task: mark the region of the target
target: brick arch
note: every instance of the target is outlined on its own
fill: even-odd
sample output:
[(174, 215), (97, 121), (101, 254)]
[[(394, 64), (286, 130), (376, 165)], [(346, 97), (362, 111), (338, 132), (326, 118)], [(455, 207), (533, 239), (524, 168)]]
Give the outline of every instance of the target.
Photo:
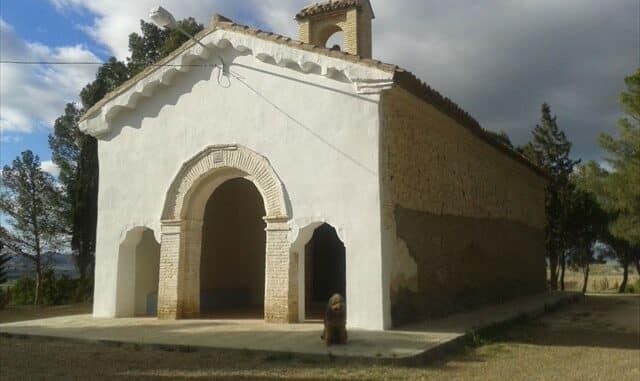
[(158, 317), (162, 319), (174, 319), (198, 317), (200, 313), (200, 261), (202, 246), (203, 215), (206, 203), (216, 187), (230, 179), (241, 177), (253, 182), (263, 198), (266, 214), (265, 277), (264, 314), (268, 322), (292, 322), (297, 320), (297, 279), (294, 274), (297, 264), (291, 256), (288, 238), (289, 230), (290, 208), (287, 202), (285, 188), (266, 158), (240, 145), (218, 145), (206, 148), (183, 165), (168, 190), (162, 213), (160, 276), (158, 295)]
[(324, 25), (323, 29), (317, 31), (318, 46), (332, 48), (331, 46), (327, 46), (328, 40), (335, 34), (340, 32), (344, 33), (342, 45), (343, 50), (346, 40), (346, 34), (341, 27), (337, 24), (329, 24), (325, 26)]
[(185, 217), (189, 197), (199, 182), (218, 170), (232, 169), (236, 170), (255, 184), (262, 196), (265, 204), (266, 218), (273, 219), (288, 220), (290, 215), (285, 197), (284, 186), (266, 158), (247, 148), (239, 145), (217, 145), (208, 147), (188, 161), (184, 163), (171, 185), (167, 194), (162, 214), (162, 221), (180, 220)]

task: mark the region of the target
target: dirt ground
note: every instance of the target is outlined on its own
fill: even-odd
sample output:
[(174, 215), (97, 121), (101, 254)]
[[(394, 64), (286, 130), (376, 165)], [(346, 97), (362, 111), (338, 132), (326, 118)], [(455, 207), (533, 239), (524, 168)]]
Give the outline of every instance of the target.
[[(640, 296), (595, 295), (534, 320), (514, 324), (502, 330), (493, 330), (474, 335), (467, 349), (436, 362), (423, 367), (411, 367), (340, 363), (328, 361), (301, 361), (279, 356), (244, 353), (201, 352), (185, 353), (146, 349), (141, 347), (122, 347), (44, 339), (0, 337), (0, 380), (69, 380), (80, 379), (103, 380), (199, 379), (232, 380), (467, 380), (475, 379), (488, 380), (640, 380)], [(0, 315), (0, 319), (8, 322), (9, 317)], [(22, 311), (23, 317), (29, 314)]]
[(91, 304), (82, 303), (84, 304), (77, 304), (47, 307), (37, 306), (10, 306), (3, 310), (0, 310), (0, 324), (13, 322), (47, 318), (62, 316), (81, 314), (87, 314), (91, 313), (92, 308)]

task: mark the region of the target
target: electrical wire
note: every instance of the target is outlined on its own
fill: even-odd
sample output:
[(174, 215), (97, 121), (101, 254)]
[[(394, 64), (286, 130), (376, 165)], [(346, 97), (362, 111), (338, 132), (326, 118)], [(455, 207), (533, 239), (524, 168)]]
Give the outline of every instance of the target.
[[(101, 65), (109, 63), (107, 62), (86, 62), (80, 61), (76, 62), (64, 61), (36, 61), (14, 60), (0, 60), (0, 64), (32, 65)], [(166, 64), (150, 63), (145, 66), (162, 67), (216, 67), (220, 65), (215, 64)]]
[[(217, 81), (220, 86), (227, 88), (231, 86), (230, 82), (225, 84), (222, 80), (227, 74), (231, 76), (253, 93), (262, 99), (277, 111), (289, 119), (338, 153), (343, 156), (356, 165), (374, 176), (376, 172), (366, 166), (327, 140), (319, 134), (296, 119), (255, 88), (245, 81), (244, 77), (233, 71), (227, 65), (221, 57), (218, 57), (221, 64), (164, 64), (152, 63), (145, 66), (150, 67), (205, 67), (209, 68), (213, 67), (219, 69)], [(0, 60), (0, 64), (33, 65), (102, 65), (108, 62), (102, 62), (80, 61), (75, 62), (67, 61), (40, 61), (18, 60)]]

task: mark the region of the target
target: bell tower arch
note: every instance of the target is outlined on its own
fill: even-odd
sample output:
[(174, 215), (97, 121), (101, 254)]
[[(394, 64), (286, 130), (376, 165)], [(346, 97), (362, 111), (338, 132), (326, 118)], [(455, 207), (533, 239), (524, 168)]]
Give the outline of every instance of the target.
[(323, 47), (334, 33), (342, 31), (344, 35), (344, 43), (342, 48), (345, 52), (367, 58), (372, 58), (372, 21), (375, 16), (369, 0), (332, 0), (311, 5), (304, 8), (295, 16), (299, 26), (299, 41)]

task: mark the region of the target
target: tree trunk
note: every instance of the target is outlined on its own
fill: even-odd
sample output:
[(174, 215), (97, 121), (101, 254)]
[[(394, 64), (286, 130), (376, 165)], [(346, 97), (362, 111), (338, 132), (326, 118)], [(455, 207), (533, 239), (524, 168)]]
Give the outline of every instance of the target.
[(620, 293), (624, 293), (626, 288), (627, 282), (628, 280), (629, 264), (630, 263), (626, 262), (622, 264), (623, 266), (623, 278), (622, 282), (618, 291)]
[[(40, 238), (41, 231), (40, 226), (38, 219), (38, 215), (33, 207), (31, 215), (31, 225), (33, 229), (33, 233), (35, 242), (35, 258), (36, 276), (36, 280), (34, 300), (34, 305), (38, 305), (40, 301), (40, 295), (42, 279), (42, 248)], [(36, 195), (32, 195), (34, 201), (36, 199)]]
[(640, 259), (639, 259), (635, 261), (635, 263), (637, 274), (638, 275), (640, 276)]
[(560, 283), (561, 291), (565, 291), (565, 284), (564, 279), (565, 275), (566, 263), (566, 256), (567, 255), (563, 254), (561, 256), (561, 266)]
[(584, 277), (583, 284), (582, 293), (585, 294), (587, 290), (589, 274), (590, 269), (590, 265), (587, 263), (583, 271), (584, 271)]
[(558, 258), (556, 254), (550, 251), (549, 256), (549, 274), (550, 278), (549, 282), (551, 290), (557, 290), (558, 288), (558, 275), (557, 271), (558, 263)]
[(89, 247), (89, 243), (85, 240), (81, 238), (77, 237), (73, 240), (72, 246), (77, 250), (77, 254), (74, 257), (74, 261), (79, 273), (80, 279), (82, 280), (86, 279), (92, 260), (92, 254)]
[(94, 137), (85, 136), (82, 140), (80, 151), (80, 156), (76, 176), (84, 180), (74, 192), (74, 200), (75, 204), (73, 214), (73, 248), (78, 251), (78, 268), (83, 279), (88, 276), (89, 278), (93, 278), (93, 273), (88, 274), (88, 272), (93, 266), (95, 250), (97, 215), (99, 169), (97, 141)]
[(40, 260), (39, 256), (36, 261), (36, 281), (35, 290), (34, 301), (34, 305), (38, 305), (40, 300), (40, 293), (42, 276), (42, 272)]
[(86, 249), (83, 247), (86, 245), (81, 245), (81, 247), (74, 259), (75, 259), (75, 263), (79, 273), (80, 279), (83, 280), (86, 278), (88, 266), (89, 265), (87, 256), (86, 255)]

